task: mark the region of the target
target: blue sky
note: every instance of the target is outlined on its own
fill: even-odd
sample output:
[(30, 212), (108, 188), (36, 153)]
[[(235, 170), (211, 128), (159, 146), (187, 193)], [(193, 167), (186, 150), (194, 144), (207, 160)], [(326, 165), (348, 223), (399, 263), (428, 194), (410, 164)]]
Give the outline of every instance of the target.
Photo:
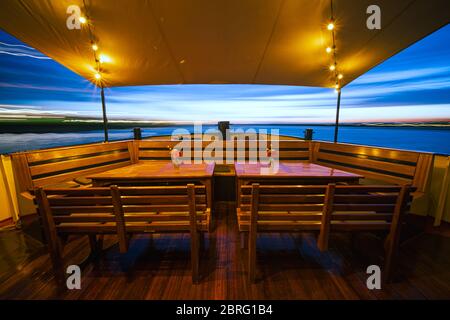
[[(219, 120), (229, 120), (235, 123), (263, 122), (268, 123), (323, 123), (334, 122), (336, 103), (336, 95), (332, 89), (286, 86), (244, 85), (175, 85), (171, 86), (152, 86), (128, 87), (107, 89), (106, 94), (108, 117), (113, 120), (194, 121), (215, 122)], [(398, 121), (417, 121), (450, 120), (450, 24), (367, 72), (342, 90), (341, 122)], [(0, 118), (46, 116), (101, 117), (101, 108), (99, 90), (86, 80), (4, 32), (0, 31)]]

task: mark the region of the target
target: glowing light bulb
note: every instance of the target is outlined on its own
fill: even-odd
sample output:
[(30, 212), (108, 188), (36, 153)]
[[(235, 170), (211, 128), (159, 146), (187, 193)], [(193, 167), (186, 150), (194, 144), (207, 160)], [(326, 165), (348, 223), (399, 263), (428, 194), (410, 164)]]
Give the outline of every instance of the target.
[(332, 71), (334, 71), (336, 68), (335, 64), (333, 64), (329, 66), (329, 70)]
[(99, 62), (102, 63), (106, 63), (111, 62), (111, 60), (107, 55), (101, 54), (100, 54), (99, 58)]
[(331, 47), (327, 47), (326, 50), (327, 53), (331, 53), (332, 52), (332, 48)]
[(87, 19), (84, 17), (79, 17), (79, 21), (83, 24), (87, 22)]
[(93, 50), (96, 51), (98, 50), (98, 48), (97, 44), (93, 44), (92, 47)]
[(327, 29), (331, 31), (332, 30), (334, 29), (334, 23), (330, 22), (327, 26)]
[(343, 74), (339, 74), (338, 77), (338, 79), (342, 79), (343, 78)]
[(335, 86), (335, 90), (336, 88), (337, 90), (340, 88), (339, 84), (336, 84)]
[(101, 77), (100, 73), (95, 73), (94, 77), (96, 77), (94, 78), (98, 80), (102, 78)]

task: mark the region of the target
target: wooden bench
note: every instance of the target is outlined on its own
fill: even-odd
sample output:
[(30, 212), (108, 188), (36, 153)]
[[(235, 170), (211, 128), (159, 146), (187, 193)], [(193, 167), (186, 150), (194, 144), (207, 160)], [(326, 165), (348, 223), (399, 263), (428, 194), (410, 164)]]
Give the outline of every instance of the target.
[(32, 199), (30, 191), (37, 187), (47, 187), (74, 188), (82, 186), (89, 186), (89, 181), (83, 177), (87, 175), (129, 165), (136, 162), (135, 158), (133, 141), (123, 141), (121, 142), (102, 143), (56, 148), (16, 153), (12, 154), (12, 160), (17, 187), (19, 193), (26, 198)]
[[(170, 160), (170, 150), (177, 145), (180, 141), (160, 140), (135, 140), (129, 141), (93, 144), (16, 153), (12, 155), (13, 165), (19, 192), (30, 198), (28, 191), (38, 186), (48, 186), (77, 187), (83, 185), (83, 181), (74, 182), (73, 180), (90, 174), (104, 171), (140, 161), (163, 160)], [(273, 148), (277, 149), (280, 161), (307, 161), (360, 174), (370, 179), (399, 185), (410, 184), (417, 188), (415, 196), (423, 195), (426, 191), (433, 160), (433, 154), (429, 153), (417, 152), (348, 144), (297, 140), (281, 140)], [(250, 156), (256, 156), (258, 160), (265, 160), (264, 150), (272, 145), (270, 141), (245, 139), (218, 143), (224, 147), (222, 154), (217, 154), (213, 151), (206, 160), (220, 159), (224, 163), (227, 158), (236, 161), (248, 161)], [(199, 148), (203, 152), (208, 149), (209, 141), (191, 140), (190, 145)], [(233, 174), (233, 164), (218, 166), (226, 176)], [(229, 144), (233, 150), (227, 154), (225, 148)], [(196, 159), (193, 150), (190, 155), (191, 160)], [(263, 151), (258, 154), (259, 146)]]
[(404, 185), (409, 184), (416, 188), (413, 196), (420, 197), (426, 192), (433, 163), (433, 153), (428, 153), (398, 150), (392, 149), (339, 143), (337, 144), (325, 142), (315, 142), (313, 153), (313, 162), (322, 165), (360, 174), (366, 178), (398, 185)]
[(385, 186), (337, 185), (331, 184), (324, 186), (264, 185), (254, 184), (250, 186), (244, 186), (241, 190), (241, 205), (237, 212), (239, 231), (248, 234), (248, 249), (249, 281), (254, 282), (256, 273), (256, 240), (258, 232), (288, 232), (315, 231), (319, 232), (318, 241), (318, 248), (323, 251), (328, 248), (328, 240), (330, 232), (337, 231), (387, 231), (388, 235), (385, 245), (386, 253), (383, 279), (388, 282), (391, 278), (394, 259), (398, 250), (400, 230), (403, 217), (408, 207), (408, 203), (411, 199), (409, 186)]
[(45, 189), (38, 187), (35, 191), (36, 199), (42, 219), (44, 231), (47, 238), (49, 251), (53, 265), (56, 278), (60, 284), (64, 281), (63, 247), (68, 235), (76, 234), (89, 236), (91, 247), (91, 252), (95, 253), (98, 247), (97, 242), (97, 235), (112, 234), (118, 237), (120, 253), (128, 252), (129, 235), (140, 233), (190, 233), (191, 241), (192, 278), (195, 283), (198, 279), (199, 257), (199, 233), (209, 231), (210, 215), (210, 210), (206, 205), (205, 187), (190, 184), (186, 186), (156, 187), (124, 187), (69, 189)]

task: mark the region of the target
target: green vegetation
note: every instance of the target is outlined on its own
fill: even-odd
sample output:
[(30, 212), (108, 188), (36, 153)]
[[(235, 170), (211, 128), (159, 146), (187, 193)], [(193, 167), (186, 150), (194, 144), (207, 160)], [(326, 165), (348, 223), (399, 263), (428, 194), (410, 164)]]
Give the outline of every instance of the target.
[[(61, 133), (66, 132), (76, 132), (98, 130), (103, 129), (103, 122), (98, 119), (83, 119), (61, 118), (38, 118), (16, 119), (0, 119), (0, 133), (36, 133), (59, 132)], [(108, 123), (108, 129), (121, 129), (137, 127), (157, 127), (174, 125), (171, 122), (164, 123), (123, 121), (123, 122), (114, 121)]]

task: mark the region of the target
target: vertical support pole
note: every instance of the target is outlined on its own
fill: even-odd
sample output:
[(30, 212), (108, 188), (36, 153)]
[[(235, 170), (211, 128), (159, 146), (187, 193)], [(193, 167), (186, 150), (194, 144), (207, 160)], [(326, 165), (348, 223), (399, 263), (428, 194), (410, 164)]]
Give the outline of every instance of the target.
[(104, 136), (104, 142), (108, 142), (108, 122), (106, 112), (105, 98), (104, 93), (104, 89), (102, 85), (101, 90), (102, 109), (103, 114), (103, 118)]
[(337, 100), (336, 118), (335, 124), (334, 139), (334, 143), (336, 143), (338, 138), (338, 134), (339, 120), (340, 106), (341, 94), (341, 90), (339, 90)]

